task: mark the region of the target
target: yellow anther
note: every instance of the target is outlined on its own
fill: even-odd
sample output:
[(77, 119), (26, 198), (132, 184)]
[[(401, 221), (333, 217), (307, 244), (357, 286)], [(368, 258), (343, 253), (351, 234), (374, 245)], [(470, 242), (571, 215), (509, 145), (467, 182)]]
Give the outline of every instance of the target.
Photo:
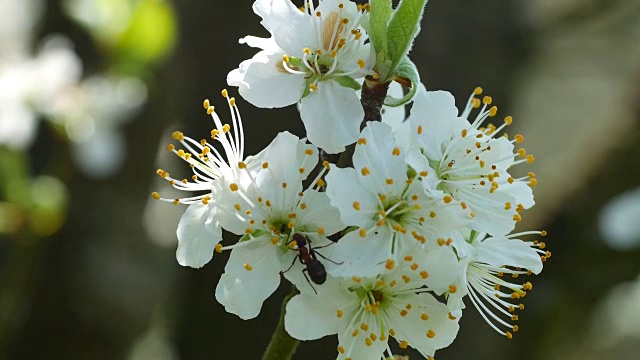
[(160, 196), (158, 192), (154, 192), (153, 191), (152, 196), (155, 200), (160, 200), (161, 197)]
[(360, 328), (361, 329), (364, 331), (368, 331), (369, 328), (367, 324), (363, 323), (361, 323)]
[(271, 242), (273, 245), (277, 245), (279, 242), (279, 238), (277, 237), (273, 237), (271, 238)]
[(247, 271), (251, 271), (253, 269), (252, 266), (247, 263), (246, 262), (243, 266)]
[(319, 234), (317, 235), (323, 235), (325, 232), (324, 228), (322, 227), (318, 227), (317, 231), (315, 231)]
[(225, 89), (224, 88), (221, 92), (221, 95), (224, 97), (222, 98), (227, 98), (228, 96), (228, 91)]
[(492, 98), (490, 96), (486, 96), (482, 99), (482, 103), (486, 105), (490, 105), (492, 102)]
[(392, 155), (396, 156), (400, 156), (401, 152), (400, 148), (396, 147), (394, 147), (394, 149), (392, 151)]
[(506, 124), (508, 126), (512, 124), (513, 120), (512, 116), (509, 116), (505, 117), (504, 121)]
[(359, 283), (361, 282), (361, 278), (356, 276), (353, 276), (352, 279), (354, 282)]
[(353, 208), (358, 211), (360, 210), (360, 203), (356, 201), (356, 202), (353, 203)]
[(519, 214), (515, 214), (513, 217), (513, 220), (517, 222), (521, 221), (522, 219), (522, 218)]
[(457, 319), (450, 311), (448, 314), (449, 319), (451, 320), (455, 320)]
[(392, 185), (394, 182), (394, 180), (390, 178), (388, 179), (385, 180), (385, 181), (387, 185)]
[(203, 105), (204, 109), (208, 109), (210, 106), (210, 101), (207, 99), (206, 98), (203, 102)]
[(287, 183), (285, 182), (284, 181), (281, 185), (283, 189), (286, 189), (287, 187)]
[(337, 317), (340, 318), (343, 316), (343, 311), (341, 310), (337, 310), (336, 313)]
[(366, 65), (365, 61), (363, 59), (359, 59), (357, 62), (357, 63), (360, 68), (364, 68)]
[(326, 182), (322, 179), (318, 179), (316, 183), (318, 187), (324, 187), (326, 186)]
[(405, 283), (409, 283), (411, 280), (411, 278), (410, 277), (406, 275), (402, 275), (402, 278)]
[(238, 191), (239, 188), (237, 184), (233, 183), (231, 184), (230, 185), (230, 189), (233, 193), (234, 192)]
[(366, 238), (367, 233), (365, 229), (360, 229), (359, 231), (359, 235), (364, 238), (365, 236)]
[(420, 275), (422, 279), (427, 279), (429, 275), (427, 271), (423, 271), (419, 273), (421, 274)]
[(168, 146), (167, 144), (167, 150), (171, 152), (175, 150), (175, 146), (173, 144), (169, 144)]
[(526, 158), (526, 162), (530, 164), (534, 162), (535, 161), (535, 157), (532, 155), (527, 155)]
[(426, 321), (430, 318), (429, 317), (427, 314), (423, 313), (422, 315), (421, 313), (421, 319), (425, 321)]
[(173, 204), (176, 205), (180, 204), (180, 199), (177, 199), (177, 198), (173, 200)]
[(327, 161), (323, 161), (322, 165), (323, 165), (324, 168), (329, 169), (330, 169), (330, 165), (331, 166), (329, 162)]
[(317, 91), (318, 88), (316, 84), (310, 84), (309, 87), (311, 91)]
[(537, 185), (538, 181), (536, 178), (531, 178), (529, 182), (529, 186), (531, 187), (535, 187)]
[(359, 329), (355, 329), (353, 333), (352, 334), (351, 333), (352, 337), (357, 337), (359, 334)]
[(408, 311), (404, 309), (402, 311), (401, 309), (400, 315), (404, 317), (404, 316), (408, 315)]
[(452, 294), (457, 292), (457, 286), (453, 285), (450, 285), (449, 288), (449, 293), (453, 293)]
[(443, 198), (444, 203), (446, 203), (447, 204), (452, 202), (453, 200), (453, 198), (451, 196), (447, 195)]
[(311, 50), (309, 48), (305, 48), (304, 47), (303, 52), (308, 55), (311, 54)]
[(426, 336), (431, 339), (435, 337), (436, 335), (435, 331), (432, 329), (431, 329), (427, 331)]
[(337, 349), (339, 353), (344, 354), (345, 352), (345, 351), (344, 347), (340, 346), (339, 345)]
[(360, 138), (357, 140), (357, 144), (361, 145), (365, 145), (367, 142), (366, 138)]
[(387, 259), (385, 266), (388, 270), (392, 270), (395, 266), (395, 261), (391, 259)]
[(366, 346), (371, 346), (372, 344), (372, 343), (371, 339), (367, 337), (366, 339), (365, 337), (365, 342)]
[(490, 117), (494, 117), (497, 113), (498, 112), (498, 108), (496, 106), (492, 106), (494, 107), (491, 107), (489, 111), (489, 115)]
[(370, 170), (366, 167), (363, 167), (361, 170), (361, 174), (364, 176), (366, 176), (370, 174)]
[(418, 174), (422, 177), (427, 177), (429, 173), (429, 172), (425, 170), (426, 171), (422, 171)]
[(305, 151), (305, 155), (313, 155), (313, 150), (311, 149), (306, 149)]
[(229, 104), (232, 106), (236, 106), (236, 99), (233, 97), (229, 99)]
[(422, 134), (423, 130), (423, 129), (422, 125), (419, 125), (417, 129), (417, 133), (418, 135)]
[(205, 205), (207, 205), (211, 199), (209, 196), (205, 196), (202, 200), (202, 203)]
[(514, 136), (514, 139), (516, 143), (522, 143), (524, 140), (524, 136), (522, 134), (518, 134)]
[(547, 231), (546, 230), (542, 230), (540, 235), (544, 237), (545, 236), (547, 236)]
[(263, 169), (267, 169), (269, 167), (269, 163), (268, 162), (264, 162), (263, 164), (262, 162), (262, 167)]
[(482, 87), (476, 87), (474, 90), (474, 95), (480, 95), (484, 92), (483, 91)]
[(172, 133), (172, 135), (173, 139), (177, 140), (182, 141), (184, 140), (184, 136), (182, 132), (178, 131), (176, 131)]
[(508, 339), (512, 339), (513, 337), (512, 333), (508, 332), (506, 332), (505, 335)]
[(270, 207), (271, 207), (271, 202), (268, 200), (265, 201), (265, 206)]
[(411, 270), (415, 271), (419, 268), (419, 264), (415, 263), (413, 263), (410, 268), (411, 268)]
[(207, 109), (207, 111), (206, 111), (208, 115), (210, 115), (215, 112), (215, 108), (213, 106), (209, 106)]
[(230, 129), (230, 125), (228, 124), (226, 124), (222, 127), (223, 133), (227, 133)]

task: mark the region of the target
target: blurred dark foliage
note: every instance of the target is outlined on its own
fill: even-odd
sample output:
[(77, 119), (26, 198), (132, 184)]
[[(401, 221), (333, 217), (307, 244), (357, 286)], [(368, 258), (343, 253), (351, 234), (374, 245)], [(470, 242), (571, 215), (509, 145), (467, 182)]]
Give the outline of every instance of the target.
[[(16, 261), (25, 262), (26, 273), (0, 275), (32, 277), (0, 351), (8, 359), (126, 359), (133, 343), (157, 317), (163, 317), (169, 340), (175, 344), (180, 359), (259, 359), (279, 318), (280, 301), (289, 290), (287, 282), (266, 301), (259, 318), (246, 322), (224, 311), (214, 298), (215, 286), (223, 270), (227, 255), (218, 255), (200, 271), (179, 266), (175, 260), (174, 247), (160, 248), (149, 239), (142, 226), (142, 215), (153, 185), (156, 152), (171, 139), (162, 133), (170, 126), (178, 126), (186, 134), (207, 134), (210, 126), (200, 104), (205, 97), (220, 102), (219, 91), (226, 86), (226, 74), (256, 51), (237, 42), (244, 35), (268, 36), (251, 9), (251, 1), (223, 1), (190, 0), (173, 2), (179, 21), (179, 40), (171, 58), (151, 73), (149, 99), (144, 113), (124, 127), (129, 148), (127, 162), (118, 174), (106, 181), (90, 180), (64, 164), (59, 171), (71, 190), (71, 204), (67, 222), (60, 232), (35, 244), (26, 241), (15, 247), (0, 239), (0, 262)], [(600, 240), (594, 220), (600, 207), (614, 194), (640, 184), (638, 132), (613, 155), (605, 173), (592, 178), (585, 192), (576, 194), (546, 227), (550, 234), (547, 241), (554, 254), (542, 275), (534, 280), (534, 291), (526, 297), (518, 334), (511, 342), (493, 332), (472, 307), (462, 317), (460, 334), (452, 346), (438, 353), (437, 359), (546, 359), (549, 351), (588, 325), (588, 314), (606, 291), (620, 281), (635, 278), (640, 271), (639, 252), (618, 253), (608, 249)], [(486, 2), (452, 0), (430, 2), (424, 19), (422, 32), (411, 54), (428, 89), (449, 89), (462, 104), (475, 85), (482, 85), (501, 106), (509, 107), (515, 72), (522, 70), (524, 60), (534, 51), (526, 1), (502, 0)], [(284, 129), (302, 137), (305, 131), (294, 107), (273, 110), (257, 109), (238, 98), (243, 118), (248, 154), (256, 153)], [(103, 68), (104, 62), (90, 36), (63, 15), (58, 0), (49, 1), (41, 33), (62, 32), (72, 38), (88, 72)], [(39, 173), (60, 144), (46, 131), (41, 131), (32, 152), (32, 172)], [(336, 351), (336, 337), (301, 344), (296, 359), (333, 359)], [(175, 172), (184, 166), (177, 158), (170, 164)], [(60, 164), (70, 163), (63, 151)]]

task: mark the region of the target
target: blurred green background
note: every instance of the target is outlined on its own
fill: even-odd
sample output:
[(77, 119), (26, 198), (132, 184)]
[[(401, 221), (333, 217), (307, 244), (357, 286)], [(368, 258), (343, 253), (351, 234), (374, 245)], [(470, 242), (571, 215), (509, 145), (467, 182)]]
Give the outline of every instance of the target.
[[(209, 97), (214, 105), (223, 104), (218, 92), (226, 86), (226, 74), (255, 51), (237, 42), (244, 35), (268, 36), (251, 9), (252, 1), (86, 0), (0, 0), (0, 108), (0, 359), (131, 359), (140, 360), (259, 359), (278, 320), (280, 300), (289, 291), (286, 283), (266, 302), (259, 317), (247, 322), (225, 312), (213, 297), (216, 284), (224, 267), (226, 253), (198, 271), (177, 265), (175, 229), (184, 207), (151, 201), (152, 190), (170, 197), (170, 187), (154, 174), (159, 166), (173, 173), (187, 172), (187, 166), (164, 150), (174, 129), (196, 138), (209, 132), (210, 123), (200, 104)], [(525, 301), (527, 309), (520, 315), (520, 330), (511, 342), (491, 330), (472, 307), (464, 315), (456, 343), (437, 354), (437, 359), (636, 359), (640, 349), (640, 133), (640, 3), (636, 0), (433, 0), (427, 7), (422, 32), (411, 54), (428, 89), (449, 89), (463, 105), (474, 86), (482, 85), (504, 113), (516, 119), (511, 131), (524, 133), (526, 150), (538, 159), (528, 169), (537, 173), (536, 207), (525, 213), (520, 229), (547, 229), (549, 249), (554, 253)], [(257, 109), (239, 98), (249, 155), (261, 150), (282, 130), (305, 135), (295, 107), (272, 110)], [(334, 359), (336, 338), (301, 344), (296, 359)]]

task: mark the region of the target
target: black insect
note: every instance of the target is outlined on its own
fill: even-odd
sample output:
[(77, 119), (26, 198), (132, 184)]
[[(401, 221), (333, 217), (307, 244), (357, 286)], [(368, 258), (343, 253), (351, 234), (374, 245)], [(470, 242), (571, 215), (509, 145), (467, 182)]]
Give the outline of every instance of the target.
[(282, 273), (284, 273), (290, 270), (295, 263), (296, 259), (300, 261), (306, 268), (302, 270), (303, 274), (314, 291), (317, 295), (317, 292), (311, 283), (312, 282), (318, 285), (323, 284), (326, 280), (327, 274), (324, 265), (317, 259), (316, 254), (322, 258), (335, 264), (342, 264), (332, 261), (316, 251), (316, 250), (334, 244), (331, 244), (315, 248), (311, 246), (311, 240), (305, 235), (295, 233), (292, 237), (292, 241), (296, 241), (296, 247), (291, 249), (298, 252), (289, 268)]

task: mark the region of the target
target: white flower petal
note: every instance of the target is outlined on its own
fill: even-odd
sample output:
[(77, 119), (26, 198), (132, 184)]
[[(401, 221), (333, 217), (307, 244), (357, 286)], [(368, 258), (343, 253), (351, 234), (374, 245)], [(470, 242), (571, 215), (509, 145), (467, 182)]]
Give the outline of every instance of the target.
[(252, 36), (246, 36), (238, 41), (241, 44), (245, 44), (251, 47), (258, 48), (267, 52), (268, 53), (282, 53), (282, 51), (275, 41), (274, 37), (267, 38), (263, 38)]
[(326, 192), (321, 192), (311, 189), (307, 189), (300, 201), (306, 205), (307, 208), (298, 210), (298, 221), (303, 224), (307, 224), (306, 230), (310, 232), (316, 232), (321, 226), (325, 235), (331, 235), (347, 227), (340, 219), (340, 213), (337, 208), (331, 205), (330, 200)]
[[(383, 106), (381, 113), (382, 115), (382, 122), (388, 125), (395, 131), (404, 121), (406, 117), (406, 110), (404, 105), (397, 107)], [(396, 82), (392, 82), (389, 87), (387, 95), (399, 99), (404, 96), (402, 85)]]
[(271, 31), (294, 18), (305, 16), (290, 0), (256, 0), (252, 7), (254, 12), (258, 15), (263, 18), (261, 23), (266, 29)]
[(354, 90), (340, 85), (334, 81), (324, 81), (319, 83), (317, 89), (301, 100), (301, 117), (306, 129), (309, 141), (328, 153), (333, 154), (343, 151), (346, 146), (356, 141), (359, 134), (360, 124), (364, 117), (364, 111)]
[[(353, 156), (353, 160), (354, 168), (359, 171), (358, 175), (360, 183), (368, 190), (374, 193), (400, 195), (406, 186), (407, 174), (407, 165), (404, 160), (405, 156), (404, 152), (395, 144), (392, 134), (392, 130), (388, 125), (377, 122), (369, 122), (362, 132), (361, 137), (362, 141), (357, 145)], [(363, 172), (364, 168), (368, 169), (368, 172)]]
[(222, 240), (222, 231), (216, 218), (215, 219), (216, 211), (214, 207), (200, 203), (193, 203), (187, 209), (181, 218), (177, 229), (178, 247), (176, 255), (178, 263), (183, 266), (188, 266), (196, 268), (200, 268), (206, 264), (212, 259), (215, 246)]
[(337, 316), (337, 310), (341, 310), (346, 313), (356, 305), (356, 296), (340, 286), (337, 282), (329, 282), (318, 288), (318, 294), (300, 294), (291, 299), (287, 305), (285, 317), (285, 327), (287, 331), (292, 337), (304, 341), (318, 339), (327, 335), (331, 335), (337, 333), (343, 320)]
[(345, 353), (338, 353), (337, 360), (355, 359), (381, 359), (384, 351), (387, 347), (387, 340), (383, 341), (373, 341), (369, 347), (367, 344), (366, 339), (370, 339), (365, 331), (360, 331), (355, 337), (352, 335), (354, 330), (351, 328), (344, 328), (339, 331), (338, 336), (339, 346), (345, 349)]
[[(340, 218), (344, 224), (368, 228), (374, 224), (373, 217), (377, 212), (378, 201), (375, 194), (370, 193), (361, 186), (355, 170), (350, 168), (343, 169), (334, 166), (328, 173), (326, 177), (327, 183), (327, 187), (326, 191), (332, 205), (338, 209), (340, 214)], [(357, 206), (353, 205), (357, 202)]]
[(477, 261), (497, 267), (504, 266), (518, 267), (530, 270), (535, 274), (539, 274), (544, 267), (539, 254), (527, 243), (517, 239), (497, 238), (488, 238), (477, 245)]
[(436, 245), (429, 246), (424, 257), (416, 257), (416, 259), (421, 261), (421, 268), (423, 268), (429, 273), (429, 277), (425, 281), (430, 290), (434, 291), (438, 295), (442, 294), (450, 290), (450, 285), (454, 284), (457, 276), (456, 272), (451, 270), (458, 268), (458, 260), (456, 255), (451, 247), (446, 245), (440, 246), (436, 244)]
[[(422, 293), (417, 295), (412, 294), (397, 298), (395, 301), (405, 303), (410, 303), (412, 307), (405, 316), (401, 316), (400, 311), (388, 311), (390, 321), (394, 326), (396, 334), (394, 337), (399, 341), (406, 340), (410, 346), (416, 349), (425, 356), (433, 356), (436, 350), (444, 348), (450, 345), (455, 338), (459, 329), (458, 320), (452, 320), (449, 316), (449, 310), (445, 305), (440, 303), (432, 296), (426, 293)], [(421, 314), (426, 314), (428, 318), (424, 321)]]
[(304, 75), (300, 75), (292, 74), (287, 72), (279, 66), (282, 61), (282, 53), (271, 54), (264, 51), (259, 52), (251, 59), (243, 61), (238, 68), (230, 72), (226, 80), (230, 86), (239, 86), (239, 92), (243, 98), (255, 106), (263, 108), (278, 108), (287, 106), (296, 103), (301, 97), (305, 88), (305, 82)]
[(374, 277), (384, 271), (386, 262), (390, 258), (395, 257), (391, 253), (392, 235), (386, 227), (380, 227), (379, 231), (373, 232), (362, 237), (357, 230), (347, 234), (340, 239), (335, 246), (327, 248), (332, 260), (341, 264), (337, 265), (331, 264), (327, 264), (326, 269), (333, 277), (350, 277), (354, 276), (365, 277)]
[[(265, 299), (271, 295), (277, 288), (280, 282), (281, 261), (280, 257), (281, 251), (277, 246), (272, 245), (268, 238), (257, 238), (246, 244), (242, 244), (232, 250), (230, 257), (216, 289), (216, 299), (224, 306), (226, 311), (235, 314), (244, 320), (256, 317), (259, 313)], [(246, 269), (250, 266), (251, 270)]]

